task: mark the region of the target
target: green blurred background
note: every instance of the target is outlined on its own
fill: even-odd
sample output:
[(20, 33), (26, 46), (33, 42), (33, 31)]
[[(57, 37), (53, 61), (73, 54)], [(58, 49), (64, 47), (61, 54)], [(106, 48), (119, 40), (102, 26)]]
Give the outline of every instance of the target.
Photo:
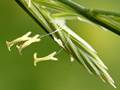
[[(0, 0), (0, 90), (114, 90), (112, 87), (107, 84), (104, 84), (99, 78), (94, 75), (89, 75), (89, 73), (80, 65), (76, 61), (73, 63), (70, 62), (69, 57), (63, 50), (58, 56), (59, 60), (60, 61), (56, 62), (48, 61), (39, 63), (36, 69), (33, 65), (33, 59), (32, 57), (34, 52), (38, 52), (40, 56), (44, 56), (56, 50), (58, 51), (61, 48), (49, 37), (44, 38), (40, 43), (32, 44), (34, 45), (30, 46), (23, 51), (23, 55), (21, 56), (15, 48), (12, 48), (12, 52), (9, 52), (6, 46), (5, 41), (7, 40), (11, 40), (22, 35), (29, 31), (32, 31), (34, 35), (35, 34), (39, 33), (40, 34), (45, 34), (45, 33), (33, 19), (13, 0)], [(115, 90), (120, 90), (120, 57), (120, 36), (118, 36), (110, 32), (104, 31), (99, 28), (95, 26), (89, 25), (76, 20), (72, 21), (69, 21), (68, 24), (77, 32), (88, 42), (98, 51), (98, 54), (106, 65), (109, 67), (109, 71), (112, 76), (114, 79), (118, 88), (116, 89)], [(73, 0), (87, 7), (91, 8), (95, 8), (105, 10), (109, 10), (113, 11), (120, 12), (120, 0)]]

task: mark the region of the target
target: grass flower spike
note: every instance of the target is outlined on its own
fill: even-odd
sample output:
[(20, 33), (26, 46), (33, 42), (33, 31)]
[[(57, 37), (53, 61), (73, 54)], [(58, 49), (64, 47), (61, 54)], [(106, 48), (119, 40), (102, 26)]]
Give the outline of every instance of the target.
[[(96, 50), (83, 39), (76, 33), (67, 25), (67, 21), (73, 19), (81, 21), (90, 25), (96, 25), (120, 35), (120, 22), (118, 22), (117, 18), (120, 18), (120, 14), (112, 12), (99, 10), (90, 9), (82, 6), (76, 3), (71, 0), (16, 0), (19, 5), (42, 27), (48, 34), (42, 36), (36, 35), (34, 37), (30, 37), (28, 36), (32, 33), (30, 32), (29, 32), (21, 37), (14, 40), (10, 42), (6, 41), (7, 46), (10, 52), (10, 48), (14, 45), (18, 43), (23, 43), (21, 44), (16, 46), (21, 54), (22, 50), (33, 43), (38, 42), (42, 39), (41, 38), (49, 35), (56, 43), (70, 55), (71, 62), (73, 62), (75, 60), (79, 61), (77, 62), (81, 64), (82, 64), (87, 71), (91, 74), (95, 74), (101, 79), (105, 82), (109, 83), (112, 86), (116, 88), (116, 87), (113, 80), (109, 74), (107, 70), (108, 70), (107, 66), (102, 62), (100, 58), (97, 54)], [(34, 59), (34, 66), (36, 66), (38, 62), (52, 60), (52, 61), (56, 61), (59, 60), (55, 57), (53, 57), (59, 53), (53, 52), (47, 56), (40, 58), (37, 57), (37, 53), (34, 53), (33, 57)]]
[(56, 52), (54, 52), (52, 53), (47, 56), (39, 58), (37, 57), (37, 53), (34, 53), (33, 58), (34, 56), (34, 66), (36, 66), (38, 62), (46, 61), (50, 60), (55, 61), (59, 60), (55, 57), (54, 57), (56, 54)]

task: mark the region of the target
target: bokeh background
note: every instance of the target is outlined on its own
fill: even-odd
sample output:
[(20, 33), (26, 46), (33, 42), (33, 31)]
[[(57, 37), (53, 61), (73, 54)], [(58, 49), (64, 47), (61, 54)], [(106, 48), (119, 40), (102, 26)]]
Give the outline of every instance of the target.
[[(39, 33), (40, 34), (45, 34), (44, 30), (42, 30), (36, 22), (13, 0), (0, 0), (0, 90), (116, 90), (120, 90), (120, 40), (120, 36), (114, 34), (114, 33), (102, 30), (98, 27), (79, 22), (79, 21), (75, 20), (73, 21), (69, 21), (68, 24), (77, 32), (79, 32), (79, 35), (85, 39), (88, 42), (98, 51), (98, 54), (106, 65), (109, 67), (109, 73), (111, 74), (115, 81), (117, 86), (117, 89), (112, 88), (112, 87), (107, 84), (104, 84), (99, 78), (94, 75), (89, 75), (89, 73), (80, 65), (76, 61), (72, 63), (70, 61), (69, 55), (68, 55), (63, 51), (58, 55), (59, 61), (57, 62), (48, 61), (39, 63), (37, 67), (33, 67), (33, 53), (38, 51), (39, 55), (40, 56), (44, 56), (56, 50), (57, 51), (61, 48), (49, 37), (43, 38), (41, 42), (39, 43), (34, 44), (30, 46), (23, 51), (23, 55), (19, 55), (19, 54), (17, 50), (18, 49), (12, 48), (12, 52), (9, 52), (6, 46), (5, 41), (7, 40), (11, 40), (24, 34), (29, 31), (32, 31), (34, 35), (35, 34)], [(120, 0), (73, 0), (87, 7), (113, 11), (120, 12)]]

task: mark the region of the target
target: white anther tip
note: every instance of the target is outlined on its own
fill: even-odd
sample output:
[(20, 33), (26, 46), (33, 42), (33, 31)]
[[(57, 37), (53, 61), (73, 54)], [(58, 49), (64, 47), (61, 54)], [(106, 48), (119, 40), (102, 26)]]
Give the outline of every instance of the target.
[(48, 56), (51, 60), (57, 61), (59, 59), (53, 56), (57, 55), (56, 54), (56, 52), (54, 52)]
[(37, 53), (35, 52), (33, 56), (34, 60), (37, 59)]
[(74, 62), (74, 59), (71, 55), (70, 60), (72, 62)]
[(32, 32), (28, 31), (30, 32), (28, 32), (23, 36), (28, 37), (30, 35), (31, 35)]
[(22, 48), (20, 46), (16, 45), (16, 47), (18, 50), (20, 54), (21, 55), (22, 55), (21, 51), (22, 53)]
[(36, 51), (33, 55), (34, 61), (34, 65), (36, 68), (37, 64), (37, 54)]
[(11, 50), (10, 47), (11, 49), (10, 43), (11, 42), (6, 41), (6, 44), (9, 51), (11, 51)]

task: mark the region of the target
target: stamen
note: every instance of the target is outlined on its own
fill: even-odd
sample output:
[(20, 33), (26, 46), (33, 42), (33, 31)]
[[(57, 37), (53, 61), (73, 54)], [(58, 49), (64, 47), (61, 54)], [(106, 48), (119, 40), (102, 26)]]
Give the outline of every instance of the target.
[(10, 41), (6, 41), (6, 45), (7, 45), (9, 51), (11, 51), (11, 47), (16, 44), (20, 42), (23, 42), (28, 40), (32, 38), (31, 37), (27, 37), (32, 33), (30, 32), (29, 32), (24, 35), (14, 40), (9, 42)]
[(39, 58), (37, 57), (37, 53), (34, 53), (33, 58), (34, 56), (34, 66), (36, 66), (38, 62), (51, 60), (53, 61), (57, 61), (59, 59), (53, 56), (57, 55), (56, 54), (56, 52), (54, 52), (52, 53), (47, 56)]
[(21, 52), (22, 50), (32, 44), (33, 43), (41, 41), (40, 40), (39, 36), (41, 36), (37, 34), (37, 36), (36, 34), (33, 38), (32, 36), (31, 39), (27, 40), (27, 41), (20, 45), (16, 45), (16, 46), (18, 49), (21, 54)]

